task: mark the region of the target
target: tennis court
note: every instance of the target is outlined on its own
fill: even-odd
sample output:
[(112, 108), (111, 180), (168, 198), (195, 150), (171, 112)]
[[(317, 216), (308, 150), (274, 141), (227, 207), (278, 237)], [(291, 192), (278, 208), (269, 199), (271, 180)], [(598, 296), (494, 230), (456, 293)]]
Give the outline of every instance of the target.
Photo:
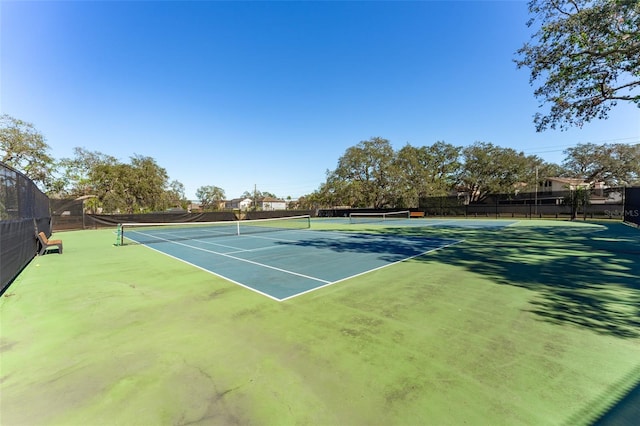
[(125, 246), (114, 246), (115, 228), (53, 233), (64, 242), (64, 253), (35, 257), (0, 300), (1, 323), (0, 404), (3, 425), (155, 424), (159, 425), (306, 424), (367, 426), (374, 425), (636, 425), (640, 376), (640, 232), (619, 222), (596, 223), (541, 220), (424, 219), (354, 224), (343, 218), (312, 219), (309, 227), (237, 232), (237, 222), (213, 230), (217, 237), (206, 237), (206, 230), (194, 228), (195, 236), (151, 226), (141, 230), (124, 227)]
[(456, 244), (460, 240), (437, 238), (330, 231), (315, 231), (309, 228), (309, 217), (237, 222), (223, 222), (203, 224), (149, 224), (143, 227), (137, 224), (125, 225), (124, 239), (141, 244), (204, 270), (276, 300), (281, 301), (382, 268)]

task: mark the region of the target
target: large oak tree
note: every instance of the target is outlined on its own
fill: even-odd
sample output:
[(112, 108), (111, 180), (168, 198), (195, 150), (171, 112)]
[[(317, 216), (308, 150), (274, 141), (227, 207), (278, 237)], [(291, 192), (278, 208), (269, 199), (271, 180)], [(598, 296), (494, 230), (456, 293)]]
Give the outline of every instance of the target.
[(470, 195), (470, 201), (481, 201), (491, 194), (513, 194), (524, 188), (520, 185), (531, 183), (535, 180), (535, 169), (544, 163), (537, 156), (527, 156), (510, 148), (503, 148), (487, 142), (477, 142), (462, 149), (463, 163), (460, 178), (461, 188)]
[(53, 159), (48, 153), (50, 148), (42, 134), (30, 123), (5, 114), (0, 117), (0, 161), (18, 170), (46, 190), (52, 180)]
[(217, 210), (220, 202), (225, 199), (225, 191), (221, 188), (217, 186), (211, 185), (208, 185), (200, 187), (196, 190), (196, 197), (200, 200), (201, 206), (204, 210)]
[(605, 119), (612, 108), (620, 101), (634, 103), (640, 108), (640, 3), (636, 0), (530, 0), (529, 7), (531, 18), (527, 25), (536, 28), (531, 41), (518, 50), (517, 66), (529, 68), (531, 85), (539, 84), (533, 94), (542, 101), (540, 106), (550, 105), (548, 111), (535, 114), (534, 122), (537, 130), (554, 129), (558, 126), (563, 129), (573, 126), (580, 126), (594, 119)]
[(358, 207), (366, 207), (381, 208), (390, 205), (395, 197), (393, 184), (398, 175), (394, 170), (394, 163), (395, 153), (389, 141), (378, 136), (365, 141), (362, 141), (355, 146), (348, 148), (343, 156), (339, 158), (337, 168), (328, 176), (327, 183), (333, 183), (333, 189), (337, 189), (338, 184), (341, 188), (338, 195), (344, 198), (346, 194), (352, 205)]
[(640, 145), (614, 144), (597, 144), (587, 143), (578, 145), (564, 151), (566, 156), (563, 164), (569, 176), (582, 178), (588, 181), (602, 181), (609, 185), (617, 186), (640, 183)]
[(461, 164), (459, 160), (462, 148), (440, 141), (430, 146), (415, 147), (407, 144), (397, 152), (395, 163), (398, 175), (396, 179), (397, 184), (396, 193), (398, 204), (404, 206), (417, 206), (420, 198), (430, 196), (438, 196), (447, 195), (456, 184)]

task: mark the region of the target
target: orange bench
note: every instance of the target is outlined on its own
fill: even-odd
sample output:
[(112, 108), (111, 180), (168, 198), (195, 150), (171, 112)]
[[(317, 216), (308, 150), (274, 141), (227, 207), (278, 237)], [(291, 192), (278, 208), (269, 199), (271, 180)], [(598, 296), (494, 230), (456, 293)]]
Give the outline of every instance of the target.
[(63, 251), (63, 245), (62, 240), (49, 240), (46, 236), (44, 232), (38, 232), (38, 238), (40, 242), (41, 247), (38, 255), (44, 255), (48, 251), (56, 248), (61, 255)]
[(424, 217), (425, 213), (422, 211), (413, 211), (411, 212), (410, 213), (410, 217), (413, 218)]

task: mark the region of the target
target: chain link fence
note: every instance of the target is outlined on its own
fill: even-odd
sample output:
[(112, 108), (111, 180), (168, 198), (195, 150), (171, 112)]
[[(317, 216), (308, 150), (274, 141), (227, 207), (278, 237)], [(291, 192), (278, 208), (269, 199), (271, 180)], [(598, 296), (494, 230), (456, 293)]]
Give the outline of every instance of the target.
[(49, 199), (29, 178), (0, 161), (0, 295), (4, 292), (22, 269), (34, 258), (38, 251), (38, 244), (37, 233), (41, 231), (45, 233), (47, 237), (51, 235), (51, 219)]
[(571, 218), (575, 208), (578, 208), (577, 217), (593, 219), (623, 219), (625, 210), (625, 188), (621, 187), (589, 189), (586, 204), (578, 206), (572, 206), (569, 201), (572, 194), (571, 190), (561, 191), (522, 192), (515, 194), (489, 194), (480, 201), (470, 201), (469, 195), (462, 193), (458, 196), (426, 197), (420, 199), (418, 210), (423, 211), (426, 216), (460, 216), (483, 217), (513, 217), (536, 218)]

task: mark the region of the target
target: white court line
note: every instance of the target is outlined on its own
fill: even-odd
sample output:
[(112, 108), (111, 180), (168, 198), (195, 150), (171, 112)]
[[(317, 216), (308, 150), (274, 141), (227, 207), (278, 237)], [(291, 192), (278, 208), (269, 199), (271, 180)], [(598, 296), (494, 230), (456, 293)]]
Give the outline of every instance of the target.
[[(232, 236), (228, 234), (215, 233), (214, 237), (219, 238), (215, 241), (219, 241), (223, 239), (223, 237), (231, 240), (240, 237), (261, 239), (273, 241), (278, 241), (294, 243), (298, 243), (300, 239), (293, 240), (281, 238), (276, 238), (253, 234), (241, 234)], [(274, 246), (251, 249), (246, 249), (235, 246), (222, 244), (195, 238), (185, 237), (191, 241), (196, 241), (205, 244), (228, 248), (234, 250), (226, 254), (231, 254), (247, 252), (252, 252), (260, 250), (265, 250), (279, 247)], [(306, 230), (294, 231), (295, 232), (301, 232), (308, 233), (315, 232), (324, 234), (331, 233), (335, 235), (340, 235), (343, 239), (348, 237), (342, 237), (345, 233), (335, 232), (318, 231)], [(149, 237), (159, 239), (157, 236), (138, 231), (132, 230), (128, 232), (137, 233)], [(159, 232), (155, 235), (177, 235), (170, 232)], [(173, 241), (169, 239), (159, 238), (164, 241), (173, 242)], [(287, 230), (288, 233), (292, 232), (291, 230)], [(187, 245), (189, 247), (193, 246)]]
[[(196, 241), (205, 244), (213, 245), (227, 248), (235, 250), (237, 252), (243, 251), (243, 249), (239, 247), (222, 244), (203, 240), (195, 238), (187, 238), (191, 241)], [(137, 231), (129, 231), (131, 232), (140, 234), (146, 237), (150, 237), (163, 240), (164, 241), (173, 242), (172, 240), (158, 237), (154, 235), (152, 235)], [(174, 234), (167, 232), (159, 232), (158, 235), (176, 235), (180, 236), (182, 234)], [(237, 237), (228, 236), (228, 234), (224, 234), (224, 237), (225, 238), (233, 239)], [(215, 236), (214, 237), (219, 239), (215, 241), (220, 241), (223, 237)]]
[(259, 266), (292, 275), (297, 276), (315, 281), (326, 283), (329, 283), (329, 281), (309, 276), (295, 272), (280, 268), (241, 258), (223, 253), (221, 253), (187, 244), (169, 240), (160, 237), (152, 236), (150, 237), (161, 240), (169, 243), (191, 248), (202, 251), (229, 258), (243, 262)]
[(281, 248), (282, 247), (274, 246), (267, 246), (269, 247), (264, 247), (252, 249), (240, 249), (236, 251), (227, 252), (226, 254), (246, 253), (247, 253), (266, 250), (277, 249)]
[(405, 258), (398, 261), (383, 265), (376, 268), (365, 271), (328, 283), (324, 285), (307, 290), (282, 299), (277, 299), (280, 301), (284, 301), (321, 289), (356, 277), (400, 263), (438, 250), (446, 248), (451, 246), (466, 241), (464, 240), (459, 240), (448, 244)]
[[(275, 238), (258, 235), (246, 234), (241, 234), (240, 237), (262, 239), (280, 242), (300, 243), (299, 239), (294, 240), (279, 238)], [(330, 231), (298, 231), (306, 233), (315, 232), (324, 235), (331, 234), (340, 236), (334, 240), (342, 239), (346, 239), (351, 237), (343, 232), (337, 231), (332, 232)], [(248, 252), (252, 252), (264, 250), (277, 249), (281, 247), (275, 246), (266, 247), (251, 249), (242, 249), (238, 248), (237, 251), (227, 252), (227, 254), (243, 253)]]
[[(281, 302), (345, 281), (360, 276), (430, 253), (446, 248), (465, 241), (466, 240), (458, 240), (417, 254), (406, 258), (371, 269), (346, 277), (340, 279), (333, 282), (302, 274), (253, 261), (236, 257), (229, 254), (221, 253), (187, 244), (169, 240), (160, 237), (152, 236), (152, 238), (217, 255), (252, 264), (296, 276), (320, 282), (324, 284), (281, 299), (263, 292), (255, 288), (231, 279), (225, 276), (177, 257), (144, 244), (146, 247), (207, 272), (276, 301)], [(349, 238), (349, 235), (339, 231), (303, 231), (306, 232), (314, 232), (326, 234), (328, 233), (337, 234), (345, 238)], [(242, 252), (252, 251), (254, 250), (242, 250), (238, 249)]]
[(169, 257), (194, 267), (218, 277), (249, 290), (276, 301), (280, 303), (281, 299), (275, 297), (267, 293), (265, 293), (257, 289), (244, 284), (210, 270), (203, 267), (167, 253), (156, 249), (152, 247), (145, 245), (145, 247), (161, 254)]
[[(281, 238), (266, 237), (266, 236), (251, 234), (240, 234), (239, 237), (249, 238), (262, 239), (276, 241), (293, 242), (291, 243), (299, 242), (299, 240), (292, 240)], [(289, 232), (291, 231), (286, 231)]]

